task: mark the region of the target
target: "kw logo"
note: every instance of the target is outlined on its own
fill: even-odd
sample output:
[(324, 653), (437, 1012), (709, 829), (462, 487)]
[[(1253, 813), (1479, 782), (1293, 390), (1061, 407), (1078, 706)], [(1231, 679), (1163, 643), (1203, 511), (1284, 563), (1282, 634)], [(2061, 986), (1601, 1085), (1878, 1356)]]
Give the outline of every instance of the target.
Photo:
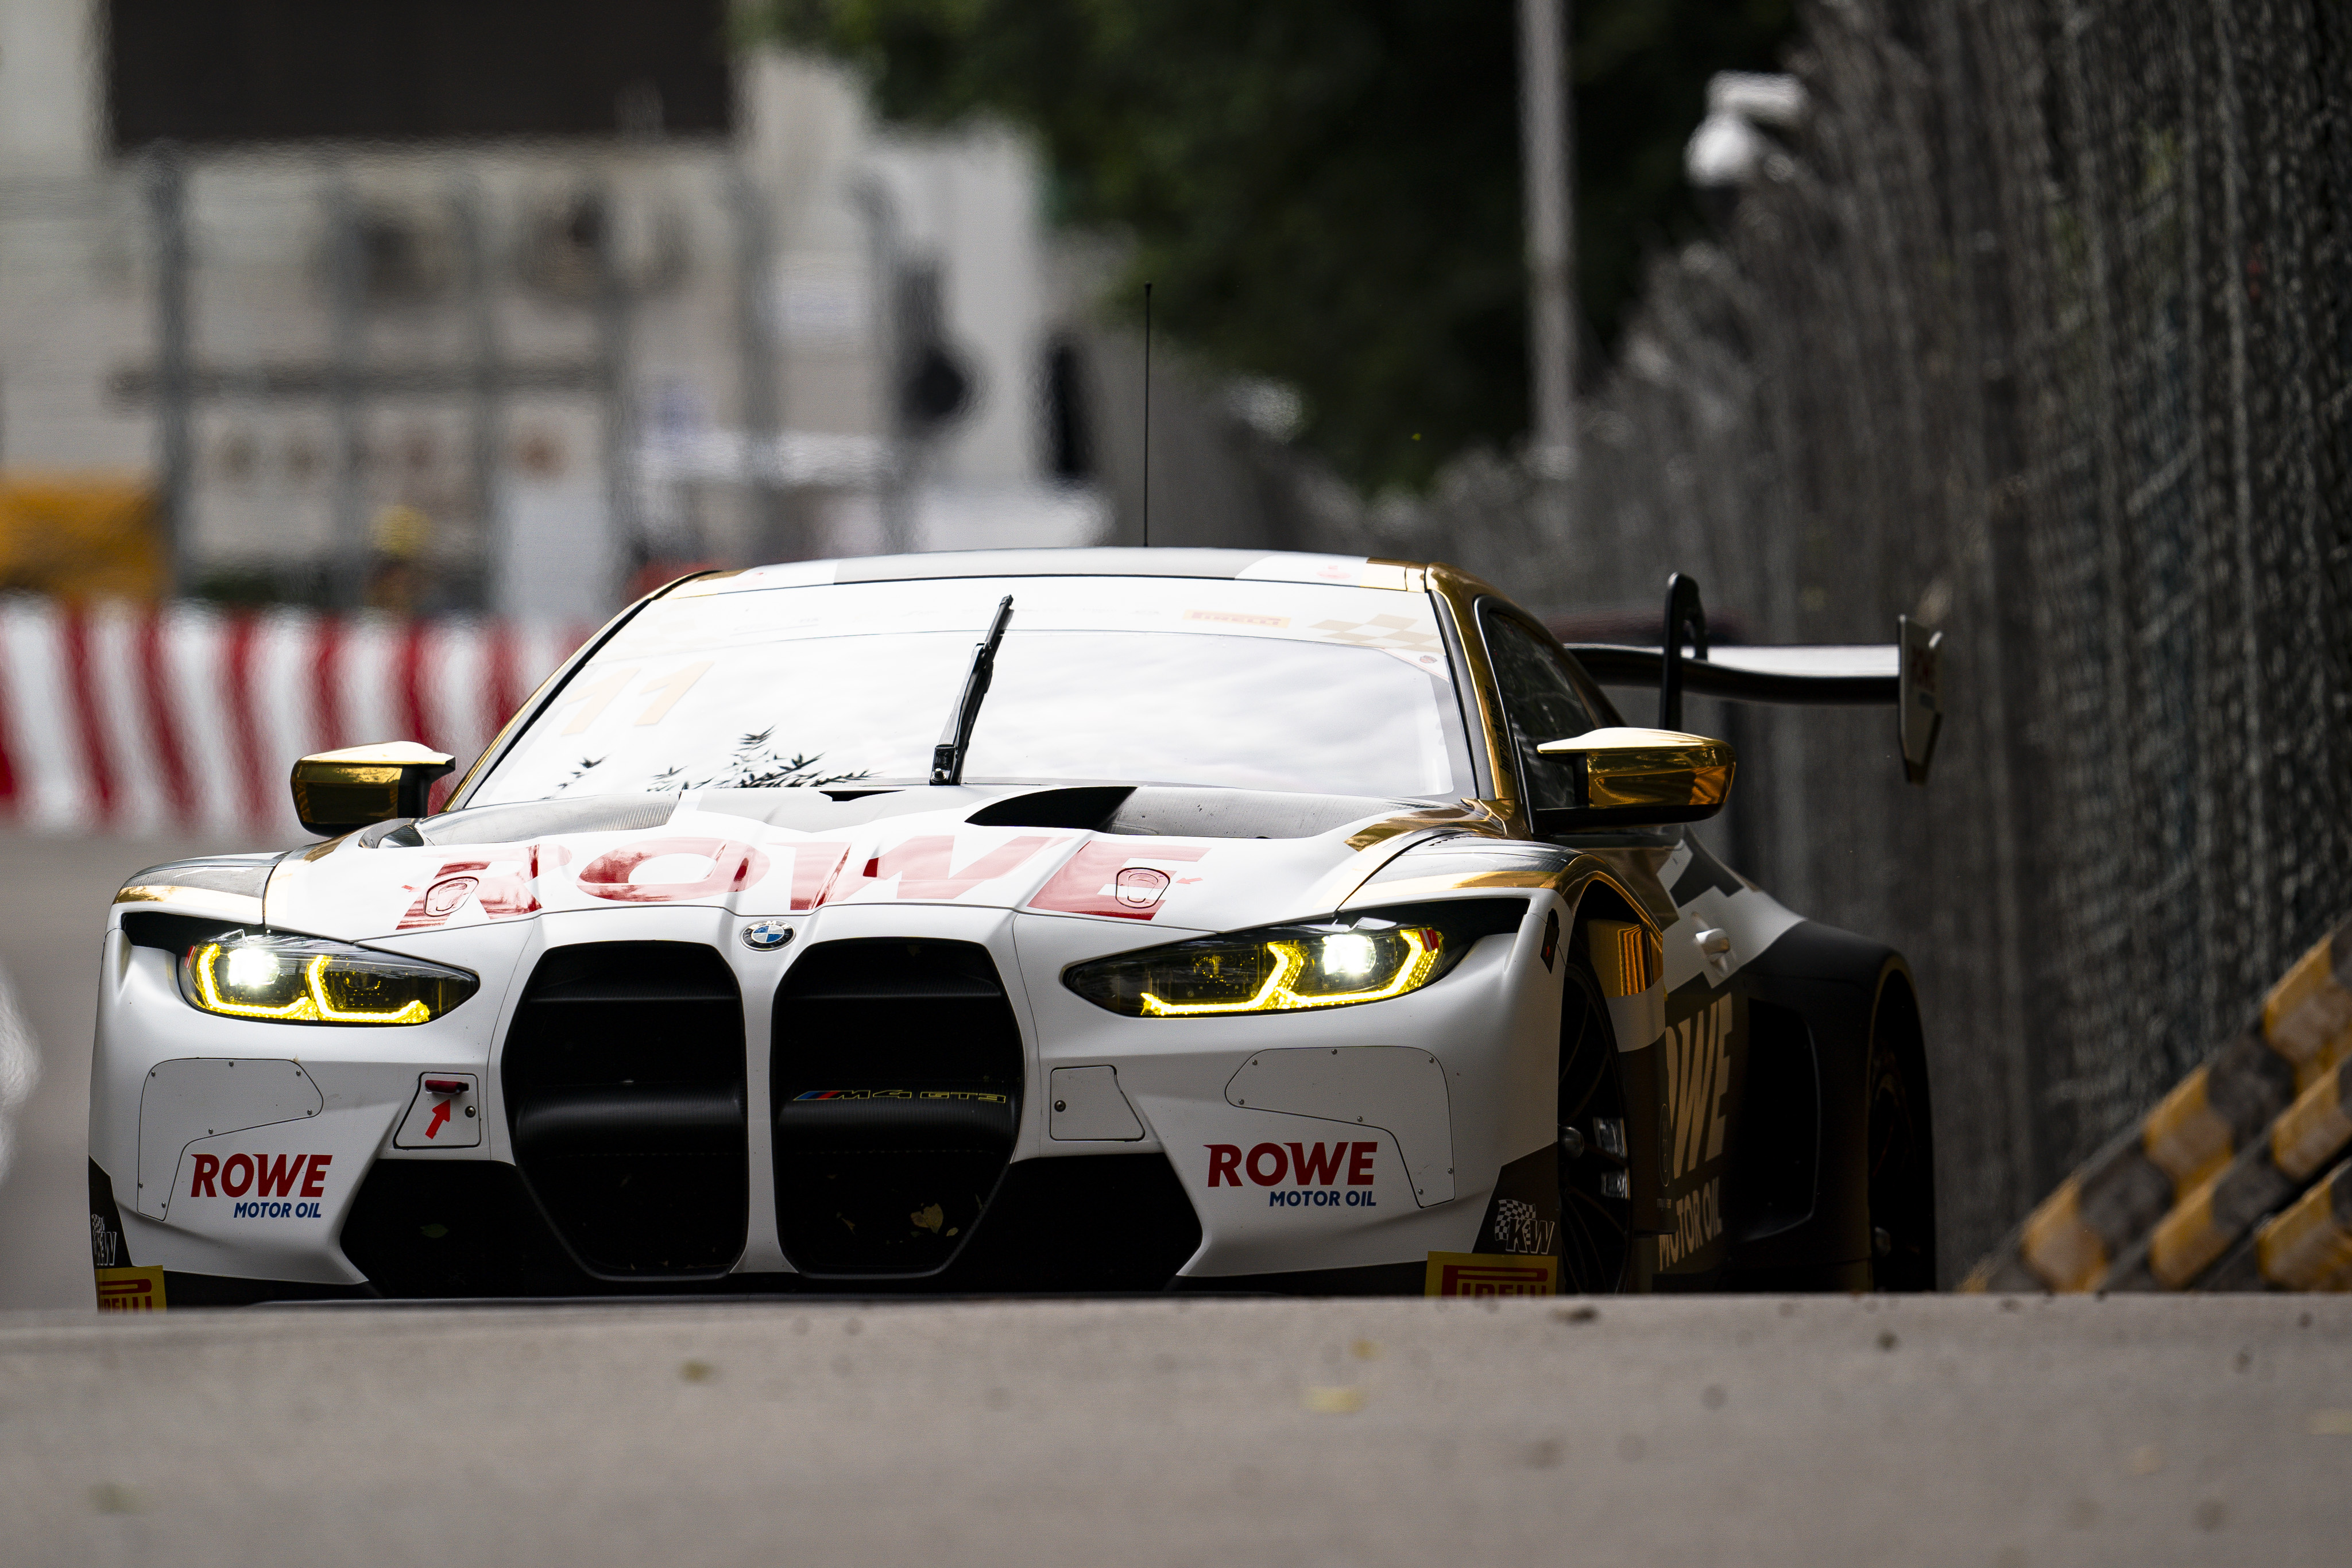
[(1729, 1092), (1730, 1046), (1734, 1019), (1732, 998), (1723, 997), (1696, 1015), (1668, 1026), (1663, 1041), (1668, 1134), (1664, 1161), (1665, 1179), (1672, 1184), (1722, 1155), (1725, 1136), (1725, 1103)]
[(1519, 1200), (1505, 1198), (1496, 1201), (1494, 1228), (1501, 1252), (1507, 1254), (1554, 1254), (1559, 1250), (1559, 1228), (1558, 1221), (1545, 1218), (1535, 1205)]

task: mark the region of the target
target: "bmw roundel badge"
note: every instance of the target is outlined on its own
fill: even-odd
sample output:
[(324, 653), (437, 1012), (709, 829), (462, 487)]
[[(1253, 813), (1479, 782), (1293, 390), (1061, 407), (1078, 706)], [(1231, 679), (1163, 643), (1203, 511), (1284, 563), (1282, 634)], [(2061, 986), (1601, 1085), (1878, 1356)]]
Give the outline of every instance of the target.
[(741, 938), (748, 946), (760, 951), (773, 951), (782, 948), (792, 941), (795, 934), (793, 928), (784, 921), (774, 919), (764, 919), (747, 924), (741, 930)]

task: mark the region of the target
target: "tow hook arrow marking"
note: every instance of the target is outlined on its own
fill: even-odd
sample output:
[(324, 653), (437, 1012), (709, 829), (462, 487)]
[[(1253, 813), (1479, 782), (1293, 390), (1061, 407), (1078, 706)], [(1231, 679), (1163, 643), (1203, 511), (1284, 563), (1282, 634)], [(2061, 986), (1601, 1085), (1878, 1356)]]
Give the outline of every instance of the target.
[(430, 1140), (437, 1135), (437, 1132), (450, 1118), (453, 1101), (444, 1100), (436, 1104), (425, 1134)]

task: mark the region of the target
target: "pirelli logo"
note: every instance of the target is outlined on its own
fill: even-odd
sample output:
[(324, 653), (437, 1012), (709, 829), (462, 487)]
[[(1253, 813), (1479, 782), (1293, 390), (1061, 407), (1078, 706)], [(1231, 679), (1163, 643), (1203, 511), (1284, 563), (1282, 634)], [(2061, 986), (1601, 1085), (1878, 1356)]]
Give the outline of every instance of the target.
[(164, 1270), (159, 1267), (123, 1267), (95, 1270), (97, 1307), (100, 1311), (124, 1312), (158, 1311), (165, 1308)]
[(1428, 1256), (1424, 1294), (1434, 1297), (1493, 1297), (1552, 1296), (1559, 1293), (1559, 1260), (1556, 1257), (1432, 1252)]

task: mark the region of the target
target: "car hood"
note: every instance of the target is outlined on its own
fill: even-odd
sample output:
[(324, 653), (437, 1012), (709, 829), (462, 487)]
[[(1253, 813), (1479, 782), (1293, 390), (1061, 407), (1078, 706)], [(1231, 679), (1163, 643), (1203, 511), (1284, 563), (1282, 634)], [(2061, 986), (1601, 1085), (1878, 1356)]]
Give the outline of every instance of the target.
[(496, 805), (369, 829), (282, 858), (268, 878), (264, 914), (269, 926), (357, 941), (532, 917), (543, 912), (671, 904), (722, 907), (749, 919), (799, 915), (840, 904), (941, 903), (1041, 912), (1187, 933), (1236, 928), (1329, 912), (1398, 852), (1434, 835), (1500, 832), (1499, 822), (1476, 805), (1109, 784), (1038, 789), (953, 786), (856, 790), (721, 790)]

